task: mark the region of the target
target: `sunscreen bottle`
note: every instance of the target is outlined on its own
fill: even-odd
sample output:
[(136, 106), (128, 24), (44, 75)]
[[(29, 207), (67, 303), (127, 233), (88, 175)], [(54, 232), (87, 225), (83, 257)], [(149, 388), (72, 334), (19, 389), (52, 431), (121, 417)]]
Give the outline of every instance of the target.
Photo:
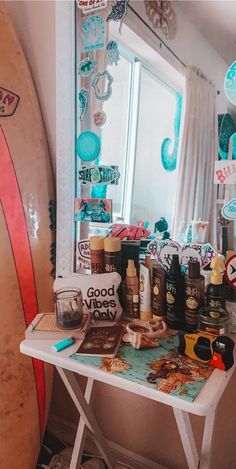
[(162, 320), (166, 320), (166, 291), (165, 280), (166, 274), (165, 270), (157, 261), (153, 261), (153, 265), (152, 286), (152, 311), (154, 319)]
[(225, 295), (223, 281), (223, 275), (225, 268), (223, 257), (219, 256), (215, 256), (211, 261), (210, 268), (211, 266), (212, 272), (211, 277), (211, 281), (207, 288), (207, 305), (213, 308), (225, 308)]
[(126, 270), (125, 288), (126, 294), (126, 316), (129, 318), (139, 318), (139, 280), (137, 276), (137, 272), (135, 267), (134, 260), (133, 260), (128, 259), (128, 266)]
[(181, 271), (181, 267), (179, 263), (179, 257), (176, 253), (172, 257), (172, 263), (171, 261), (170, 271), (166, 273), (166, 321), (169, 328), (177, 330), (183, 329), (184, 325), (184, 277)]
[(204, 287), (205, 281), (204, 276), (200, 274), (200, 263), (197, 261), (189, 261), (188, 266), (188, 272), (185, 278), (185, 327), (187, 331), (194, 331), (198, 329), (198, 323), (199, 309), (204, 305), (205, 285)]

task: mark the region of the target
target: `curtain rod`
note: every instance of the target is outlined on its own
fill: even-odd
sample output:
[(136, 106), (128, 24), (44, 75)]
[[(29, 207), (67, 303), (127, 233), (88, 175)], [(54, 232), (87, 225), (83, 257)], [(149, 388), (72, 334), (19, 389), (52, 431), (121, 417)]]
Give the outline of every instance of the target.
[(156, 37), (161, 43), (162, 44), (166, 47), (175, 58), (186, 68), (186, 65), (175, 53), (160, 37), (150, 26), (128, 3), (128, 7), (140, 20)]
[[(185, 68), (187, 68), (187, 66), (175, 53), (160, 37), (150, 26), (128, 3), (128, 7), (140, 20), (156, 37), (160, 42), (162, 46), (162, 43), (170, 52), (184, 67)], [(217, 90), (217, 95), (220, 95), (220, 90)]]

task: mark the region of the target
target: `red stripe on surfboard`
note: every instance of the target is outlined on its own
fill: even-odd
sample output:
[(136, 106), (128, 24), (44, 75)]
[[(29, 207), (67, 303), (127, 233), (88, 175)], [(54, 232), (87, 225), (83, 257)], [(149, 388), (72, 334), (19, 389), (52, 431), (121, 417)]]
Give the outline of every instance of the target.
[[(12, 249), (18, 280), (25, 320), (26, 326), (28, 326), (37, 313), (38, 309), (33, 266), (30, 246), (27, 227), (24, 210), (17, 178), (11, 156), (2, 128), (0, 127), (0, 166), (1, 170), (0, 185), (0, 198), (3, 209)], [(44, 426), (45, 412), (45, 382), (43, 362), (33, 358), (33, 363), (36, 385), (39, 410), (39, 416), (40, 432), (42, 436)]]

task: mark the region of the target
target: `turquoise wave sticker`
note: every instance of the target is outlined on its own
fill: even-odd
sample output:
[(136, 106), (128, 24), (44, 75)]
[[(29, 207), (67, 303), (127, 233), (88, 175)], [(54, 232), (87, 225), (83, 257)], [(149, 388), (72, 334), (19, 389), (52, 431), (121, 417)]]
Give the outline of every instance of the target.
[(233, 150), (232, 151), (232, 158), (236, 160), (236, 143), (234, 143), (236, 128), (234, 121), (232, 117), (229, 113), (224, 113), (226, 114), (219, 114), (218, 117), (218, 150), (219, 158), (223, 160), (225, 160), (229, 158), (229, 148), (230, 140), (232, 139)]
[(230, 66), (227, 71), (226, 74), (224, 82), (224, 88), (225, 94), (227, 98), (232, 104), (236, 105), (236, 59)]
[(233, 198), (223, 206), (221, 212), (224, 218), (228, 220), (236, 220), (236, 198)]
[(164, 169), (168, 171), (172, 171), (176, 169), (179, 140), (180, 128), (181, 119), (182, 101), (182, 97), (183, 96), (178, 93), (176, 93), (176, 113), (174, 121), (174, 147), (172, 152), (169, 151), (170, 146), (172, 142), (170, 138), (165, 138), (162, 143), (161, 148), (161, 158)]

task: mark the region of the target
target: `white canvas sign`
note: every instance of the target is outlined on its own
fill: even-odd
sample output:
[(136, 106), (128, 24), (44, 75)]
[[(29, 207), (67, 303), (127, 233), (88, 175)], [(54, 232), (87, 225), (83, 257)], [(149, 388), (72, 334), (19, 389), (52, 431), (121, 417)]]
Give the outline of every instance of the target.
[(216, 161), (215, 163), (214, 176), (214, 183), (217, 184), (235, 184), (236, 182), (236, 160), (222, 160), (220, 161)]

